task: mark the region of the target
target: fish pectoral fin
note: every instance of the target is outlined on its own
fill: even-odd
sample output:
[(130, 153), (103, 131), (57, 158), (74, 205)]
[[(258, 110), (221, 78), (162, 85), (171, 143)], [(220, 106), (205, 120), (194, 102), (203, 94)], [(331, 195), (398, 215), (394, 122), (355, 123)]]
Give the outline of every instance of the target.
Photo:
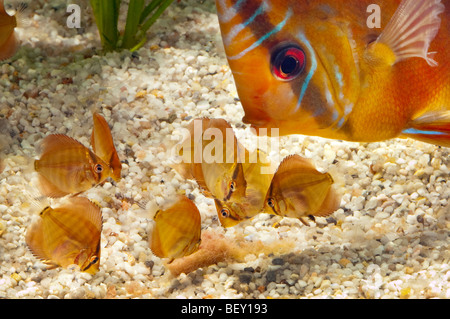
[(430, 66), (437, 66), (437, 62), (432, 59), (433, 53), (428, 52), (429, 47), (439, 30), (441, 22), (439, 15), (446, 9), (440, 0), (435, 1), (421, 0), (403, 0), (392, 17), (380, 36), (373, 45), (384, 44), (388, 46), (395, 55), (395, 63), (408, 58), (415, 57), (419, 57), (425, 59)]
[(407, 129), (402, 131), (401, 137), (408, 137), (419, 140), (424, 142), (442, 146), (446, 147), (450, 147), (450, 111), (434, 111), (432, 112), (426, 113), (410, 122)]

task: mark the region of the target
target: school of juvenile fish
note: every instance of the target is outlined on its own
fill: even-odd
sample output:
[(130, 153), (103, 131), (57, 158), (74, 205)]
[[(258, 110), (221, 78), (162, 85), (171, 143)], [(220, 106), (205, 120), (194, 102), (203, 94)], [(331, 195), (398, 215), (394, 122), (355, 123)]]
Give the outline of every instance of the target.
[(86, 198), (77, 195), (101, 183), (110, 177), (117, 181), (121, 178), (121, 163), (116, 151), (108, 124), (102, 115), (94, 112), (93, 117), (94, 124), (91, 139), (92, 146), (97, 155), (79, 142), (65, 135), (59, 134), (53, 134), (45, 137), (41, 145), (42, 155), (34, 163), (35, 170), (38, 174), (39, 190), (46, 197), (57, 198), (72, 195), (61, 204), (54, 208), (48, 206), (41, 211), (39, 220), (28, 228), (26, 238), (27, 245), (36, 257), (53, 267), (59, 266), (64, 267), (75, 264), (83, 271), (93, 274), (98, 271), (100, 262), (100, 243), (102, 224), (101, 208)]
[[(216, 4), (225, 51), (245, 114), (242, 120), (256, 128), (278, 128), (281, 135), (299, 134), (361, 142), (379, 141), (397, 137), (408, 137), (443, 146), (450, 146), (450, 52), (447, 47), (450, 42), (450, 0), (356, 0), (352, 1), (330, 0), (303, 1), (293, 0), (279, 1), (271, 0), (216, 0)], [(368, 8), (375, 3), (380, 7), (381, 28), (368, 28), (369, 15)]]
[[(231, 227), (260, 213), (268, 213), (286, 217), (292, 217), (300, 219), (303, 223), (308, 224), (301, 217), (316, 216), (326, 216), (338, 209), (340, 198), (333, 190), (333, 179), (329, 173), (321, 173), (307, 160), (297, 155), (284, 158), (274, 175), (269, 168), (273, 165), (266, 155), (260, 150), (256, 150), (253, 155), (238, 142), (230, 124), (224, 120), (212, 120), (204, 118), (193, 120), (188, 126), (189, 135), (181, 142), (182, 148), (181, 156), (188, 154), (180, 165), (174, 167), (183, 177), (196, 180), (199, 186), (208, 190), (203, 194), (214, 199), (219, 221), (223, 227)], [(228, 156), (221, 156), (219, 160), (229, 160), (225, 163), (211, 161), (203, 166), (205, 159), (197, 158), (197, 162), (194, 161), (195, 155), (200, 153), (206, 158), (215, 150), (219, 149), (225, 151), (225, 143), (233, 141), (231, 146), (241, 146), (237, 148), (228, 147)], [(210, 147), (211, 134), (208, 130), (215, 132), (214, 136), (218, 141), (217, 147)], [(192, 148), (198, 145), (197, 154), (192, 154)], [(240, 158), (238, 153), (246, 155)], [(205, 183), (208, 179), (212, 183)], [(196, 128), (198, 132), (194, 136)]]

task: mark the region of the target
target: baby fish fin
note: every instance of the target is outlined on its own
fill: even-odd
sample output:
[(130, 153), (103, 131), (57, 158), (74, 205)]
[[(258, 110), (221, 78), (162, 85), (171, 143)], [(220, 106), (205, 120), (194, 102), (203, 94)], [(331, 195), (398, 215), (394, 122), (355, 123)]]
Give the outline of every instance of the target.
[(42, 154), (47, 153), (51, 153), (60, 149), (62, 146), (76, 148), (85, 148), (83, 144), (82, 144), (76, 140), (66, 135), (62, 134), (50, 134), (41, 142), (39, 150)]
[(67, 195), (69, 195), (70, 194), (62, 191), (41, 174), (39, 173), (38, 172), (38, 177), (39, 189), (41, 193), (42, 194), (48, 197), (53, 198), (58, 198), (63, 197)]
[(49, 260), (50, 258), (43, 248), (44, 242), (42, 223), (36, 222), (28, 227), (26, 235), (26, 242), (29, 249), (36, 258), (43, 260)]
[(436, 66), (437, 62), (431, 58), (434, 53), (428, 52), (429, 47), (439, 30), (440, 26), (441, 20), (438, 16), (445, 10), (445, 6), (438, 0), (431, 1), (427, 0), (403, 0), (377, 40), (375, 45), (381, 43), (387, 45), (395, 55), (396, 59), (394, 63), (412, 57), (419, 57), (425, 59), (430, 66)]
[(410, 122), (407, 129), (403, 130), (401, 137), (408, 137), (419, 140), (424, 142), (442, 146), (446, 147), (450, 147), (450, 111), (434, 111), (432, 112), (426, 113)]
[(319, 209), (313, 214), (309, 217), (315, 217), (313, 216), (322, 217), (327, 217), (338, 209), (340, 204), (341, 198), (335, 191), (332, 186), (330, 189), (323, 202)]
[(5, 42), (0, 48), (0, 61), (2, 61), (11, 58), (17, 51), (19, 47), (19, 41), (17, 40), (15, 32), (13, 31)]

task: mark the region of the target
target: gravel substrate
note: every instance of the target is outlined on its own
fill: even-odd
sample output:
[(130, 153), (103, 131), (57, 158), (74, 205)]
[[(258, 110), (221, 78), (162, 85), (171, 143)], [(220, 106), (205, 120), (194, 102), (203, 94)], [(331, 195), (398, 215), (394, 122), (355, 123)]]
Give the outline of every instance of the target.
[[(176, 0), (151, 29), (151, 38), (145, 46), (133, 54), (126, 51), (101, 55), (98, 35), (85, 1), (72, 1), (82, 5), (82, 29), (67, 29), (66, 0), (36, 0), (29, 6), (29, 26), (17, 32), (24, 45), (10, 62), (0, 64), (0, 145), (3, 151), (3, 170), (0, 174), (0, 298), (328, 298), (450, 298), (450, 272), (448, 242), (450, 223), (449, 150), (415, 141), (397, 139), (379, 143), (361, 144), (301, 136), (280, 138), (280, 154), (272, 152), (274, 162), (294, 153), (312, 159), (319, 170), (333, 172), (342, 195), (341, 208), (328, 218), (318, 218), (307, 227), (297, 220), (263, 214), (231, 228), (223, 229), (217, 218), (213, 200), (203, 197), (194, 181), (185, 181), (170, 167), (172, 147), (181, 136), (182, 129), (195, 117), (225, 118), (232, 124), (239, 139), (248, 147), (259, 141), (241, 121), (243, 113), (223, 51), (214, 1)], [(92, 276), (74, 269), (50, 269), (34, 257), (25, 245), (25, 232), (39, 212), (31, 163), (38, 156), (36, 145), (47, 135), (53, 133), (66, 134), (89, 146), (93, 110), (100, 112), (110, 124), (118, 153), (123, 163), (122, 180), (117, 183), (109, 181), (82, 194), (102, 205), (103, 219), (100, 271)], [(213, 238), (226, 240), (232, 246), (232, 253), (210, 265), (176, 275), (171, 272), (166, 262), (150, 253), (148, 240), (152, 225), (152, 215), (159, 206), (179, 192), (193, 198), (201, 213), (204, 232)]]

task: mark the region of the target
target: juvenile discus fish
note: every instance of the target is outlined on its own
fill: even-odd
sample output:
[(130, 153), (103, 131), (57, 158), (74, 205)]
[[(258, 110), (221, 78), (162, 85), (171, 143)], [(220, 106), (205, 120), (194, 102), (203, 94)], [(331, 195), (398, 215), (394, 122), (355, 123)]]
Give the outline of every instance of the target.
[(52, 268), (60, 266), (65, 267), (74, 264), (78, 265), (82, 271), (92, 274), (94, 274), (99, 270), (101, 249), (100, 244), (101, 240), (102, 220), (101, 208), (84, 197), (70, 197), (67, 201), (55, 208), (47, 207), (40, 212), (39, 219), (27, 229), (26, 238), (26, 243), (33, 254), (38, 258), (42, 260)]
[(19, 47), (19, 42), (17, 38), (15, 33), (15, 29), (18, 25), (20, 18), (21, 13), (25, 10), (26, 6), (25, 4), (21, 4), (17, 11), (15, 15), (12, 16), (7, 13), (4, 6), (4, 1), (0, 0), (0, 61), (7, 59), (13, 56), (16, 52)]
[(179, 153), (182, 158), (182, 163), (175, 168), (183, 177), (188, 178), (195, 179), (205, 195), (223, 200), (232, 196), (242, 196), (245, 191), (245, 181), (243, 175), (243, 169), (241, 163), (244, 162), (247, 151), (238, 141), (230, 124), (225, 119), (217, 119), (202, 118), (191, 121), (187, 128), (189, 133), (187, 138), (182, 143), (182, 148)]
[(299, 134), (361, 142), (379, 141), (397, 137), (409, 137), (435, 144), (450, 147), (450, 49), (450, 0), (317, 0), (311, 1), (289, 0), (216, 0), (218, 14), (225, 51), (245, 114), (243, 121), (250, 124), (255, 128), (279, 128), (279, 135)]
[(93, 128), (91, 138), (91, 144), (93, 152), (105, 162), (108, 164), (112, 172), (111, 176), (113, 180), (117, 182), (120, 180), (121, 176), (122, 165), (118, 156), (113, 140), (110, 128), (103, 116), (97, 113), (93, 113)]
[(334, 182), (332, 176), (328, 173), (321, 173), (306, 159), (298, 155), (290, 155), (281, 162), (273, 177), (265, 198), (265, 212), (287, 217), (297, 218), (307, 225), (303, 217), (320, 216), (327, 216), (334, 212), (339, 206), (340, 200), (332, 186)]
[(78, 193), (85, 191), (104, 181), (110, 175), (111, 171), (108, 164), (79, 142), (74, 139), (62, 134), (52, 134), (43, 139), (41, 146), (42, 152), (40, 159), (34, 161), (34, 167), (39, 176), (40, 191), (43, 195), (55, 198)]
[(201, 218), (200, 213), (195, 203), (185, 196), (178, 196), (175, 203), (171, 204), (167, 209), (157, 211), (154, 217), (155, 222), (150, 241), (150, 248), (155, 255), (161, 258), (170, 258), (170, 262), (177, 258), (189, 255), (198, 250), (201, 240)]
[[(268, 159), (265, 153), (257, 149), (253, 156), (257, 156), (255, 161), (242, 163), (243, 174), (245, 183), (245, 191), (232, 196), (223, 200), (215, 198), (215, 204), (219, 220), (222, 226), (226, 228), (234, 226), (243, 221), (250, 219), (263, 211), (265, 197), (273, 176), (272, 169), (272, 164)], [(241, 183), (235, 183), (232, 178), (233, 185), (238, 185)]]

